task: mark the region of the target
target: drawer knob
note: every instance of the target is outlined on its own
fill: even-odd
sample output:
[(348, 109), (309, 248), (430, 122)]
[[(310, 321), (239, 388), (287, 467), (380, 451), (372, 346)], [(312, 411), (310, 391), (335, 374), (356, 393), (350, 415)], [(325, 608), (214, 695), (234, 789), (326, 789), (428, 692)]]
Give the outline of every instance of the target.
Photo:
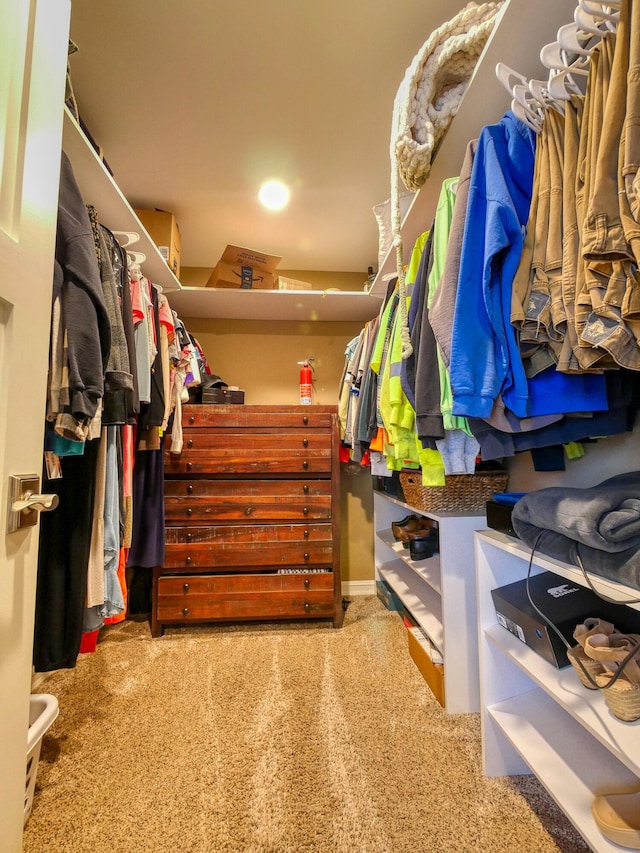
[[(309, 578), (305, 578), (304, 581), (304, 586), (307, 591), (310, 587), (310, 580)], [(187, 586), (186, 584), (185, 586)]]
[(192, 446), (193, 448), (193, 439), (189, 439), (187, 442), (187, 447), (191, 448)]
[(307, 529), (305, 529), (303, 533), (304, 538), (307, 539), (309, 538), (309, 530)]
[(309, 421), (307, 416), (305, 414), (302, 419), (304, 425), (307, 425)]
[(309, 466), (308, 460), (307, 462), (306, 460), (302, 462), (302, 468), (305, 470), (307, 470)]
[(188, 566), (189, 565), (192, 563), (192, 559), (191, 556), (187, 556), (185, 560), (185, 562)]
[(304, 553), (303, 557), (305, 561), (309, 561), (310, 557), (309, 553)]
[(188, 494), (192, 494), (193, 492), (193, 485), (191, 484), (190, 483), (187, 487), (187, 492)]
[(183, 616), (187, 617), (189, 614), (189, 608), (185, 607), (182, 612), (183, 614)]
[(246, 516), (250, 516), (251, 515), (253, 511), (253, 507), (246, 507), (244, 511), (244, 513)]
[(188, 420), (191, 425), (195, 423), (195, 416), (190, 416)]
[(308, 447), (309, 442), (307, 438), (304, 438), (302, 441), (302, 443), (304, 447)]
[(183, 586), (183, 592), (186, 593), (189, 591), (189, 585), (188, 583), (184, 583)]
[(187, 462), (186, 466), (186, 470), (191, 471), (193, 467), (193, 463), (191, 462)]
[(187, 533), (186, 536), (186, 542), (191, 542), (193, 537), (193, 534), (191, 533)]
[(186, 510), (186, 514), (188, 517), (192, 516), (193, 512), (193, 509), (191, 508), (187, 508)]
[(309, 486), (308, 484), (304, 484), (303, 487), (303, 492), (306, 494), (310, 493), (309, 492)]
[(305, 516), (309, 514), (309, 508), (305, 506), (302, 511)]
[(310, 604), (309, 602), (305, 602), (304, 607), (305, 612), (308, 613), (310, 610)]

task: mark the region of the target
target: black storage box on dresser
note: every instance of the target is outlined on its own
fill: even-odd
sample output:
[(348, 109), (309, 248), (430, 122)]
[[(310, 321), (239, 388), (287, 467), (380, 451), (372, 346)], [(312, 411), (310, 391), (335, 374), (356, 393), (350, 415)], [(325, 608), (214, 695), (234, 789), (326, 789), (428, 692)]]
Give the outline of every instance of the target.
[(152, 636), (161, 636), (165, 626), (209, 622), (327, 619), (340, 628), (343, 619), (339, 543), (339, 444), (336, 406), (261, 406), (192, 404), (183, 407), (183, 453), (165, 452), (165, 503), (166, 549), (165, 564), (153, 571)]
[(202, 403), (207, 404), (244, 404), (245, 392), (239, 389), (231, 389), (224, 387), (209, 387), (202, 390)]

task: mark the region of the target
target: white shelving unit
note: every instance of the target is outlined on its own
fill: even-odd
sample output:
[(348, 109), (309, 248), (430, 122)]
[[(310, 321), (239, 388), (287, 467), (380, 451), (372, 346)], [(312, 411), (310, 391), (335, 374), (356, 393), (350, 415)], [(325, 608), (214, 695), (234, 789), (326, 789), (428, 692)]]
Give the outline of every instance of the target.
[(171, 301), (172, 306), (182, 317), (261, 320), (311, 322), (334, 321), (364, 321), (372, 319), (379, 311), (383, 294), (373, 295), (364, 292), (305, 290), (296, 291), (224, 289), (201, 287), (182, 287), (181, 291), (175, 294)]
[[(484, 773), (489, 776), (534, 773), (596, 853), (621, 850), (602, 835), (591, 815), (591, 804), (595, 794), (635, 787), (640, 777), (640, 720), (630, 724), (619, 720), (609, 711), (600, 692), (585, 689), (571, 666), (557, 669), (497, 623), (491, 590), (526, 577), (531, 550), (518, 540), (493, 530), (475, 533), (478, 612), (483, 761)], [(533, 559), (532, 574), (550, 570), (576, 584), (586, 585), (580, 569), (537, 554)], [(593, 577), (594, 585), (608, 596), (624, 602), (640, 597), (639, 591), (605, 579)], [(640, 605), (628, 604), (637, 610)]]
[(145, 275), (154, 283), (161, 286), (165, 292), (174, 293), (180, 289), (180, 283), (168, 266), (127, 200), (91, 145), (70, 111), (65, 105), (63, 132), (63, 150), (69, 158), (81, 193), (85, 203), (94, 205), (98, 213), (100, 222), (113, 231), (129, 231), (139, 233), (140, 239), (130, 249), (146, 254), (146, 261), (141, 265)]
[(71, 161), (76, 179), (85, 202), (96, 207), (101, 222), (112, 231), (134, 231), (140, 235), (140, 241), (130, 248), (146, 254), (146, 260), (142, 267), (146, 276), (169, 294), (171, 306), (181, 317), (198, 317), (216, 319), (242, 319), (311, 322), (332, 321), (365, 321), (373, 318), (379, 310), (383, 293), (339, 291), (293, 291), (222, 289), (183, 286), (169, 268), (123, 193), (98, 156), (70, 111), (65, 107), (63, 139), (63, 149)]
[[(445, 709), (450, 713), (466, 713), (479, 710), (479, 692), (473, 532), (486, 526), (485, 515), (444, 513), (439, 514), (427, 513), (380, 492), (374, 492), (375, 543), (374, 548), (376, 580), (385, 580), (444, 658)], [(410, 511), (438, 522), (440, 553), (424, 560), (412, 561), (409, 550), (394, 540), (390, 524), (405, 517)]]

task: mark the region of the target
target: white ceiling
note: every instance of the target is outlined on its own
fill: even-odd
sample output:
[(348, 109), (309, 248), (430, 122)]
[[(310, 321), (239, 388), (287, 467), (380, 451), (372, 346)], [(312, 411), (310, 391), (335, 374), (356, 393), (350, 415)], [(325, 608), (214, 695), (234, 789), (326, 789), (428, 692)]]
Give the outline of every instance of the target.
[[(175, 212), (182, 234), (182, 265), (213, 267), (229, 242), (282, 256), (281, 269), (359, 271), (377, 265), (378, 230), (371, 207), (389, 196), (389, 137), (394, 96), (409, 63), (432, 31), (466, 4), (457, 0), (260, 0), (97, 0), (72, 0), (71, 36), (80, 49), (70, 60), (72, 80), (81, 115), (103, 152), (123, 193), (134, 207), (157, 207)], [(273, 176), (287, 181), (293, 190), (288, 210), (275, 214), (261, 210), (256, 197), (260, 182)]]

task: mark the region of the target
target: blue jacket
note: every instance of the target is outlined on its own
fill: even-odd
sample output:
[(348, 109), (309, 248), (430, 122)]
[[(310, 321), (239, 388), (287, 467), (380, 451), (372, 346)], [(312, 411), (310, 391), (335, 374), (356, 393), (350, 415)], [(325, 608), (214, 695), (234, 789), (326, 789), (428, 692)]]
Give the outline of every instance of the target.
[(497, 395), (502, 392), (505, 405), (519, 417), (527, 416), (528, 386), (519, 352), (516, 331), (510, 324), (512, 283), (520, 258), (532, 193), (536, 135), (509, 110), (497, 124), (487, 126), (481, 131), (471, 176), (452, 333), (450, 376), (453, 395), (453, 414), (488, 418)]

